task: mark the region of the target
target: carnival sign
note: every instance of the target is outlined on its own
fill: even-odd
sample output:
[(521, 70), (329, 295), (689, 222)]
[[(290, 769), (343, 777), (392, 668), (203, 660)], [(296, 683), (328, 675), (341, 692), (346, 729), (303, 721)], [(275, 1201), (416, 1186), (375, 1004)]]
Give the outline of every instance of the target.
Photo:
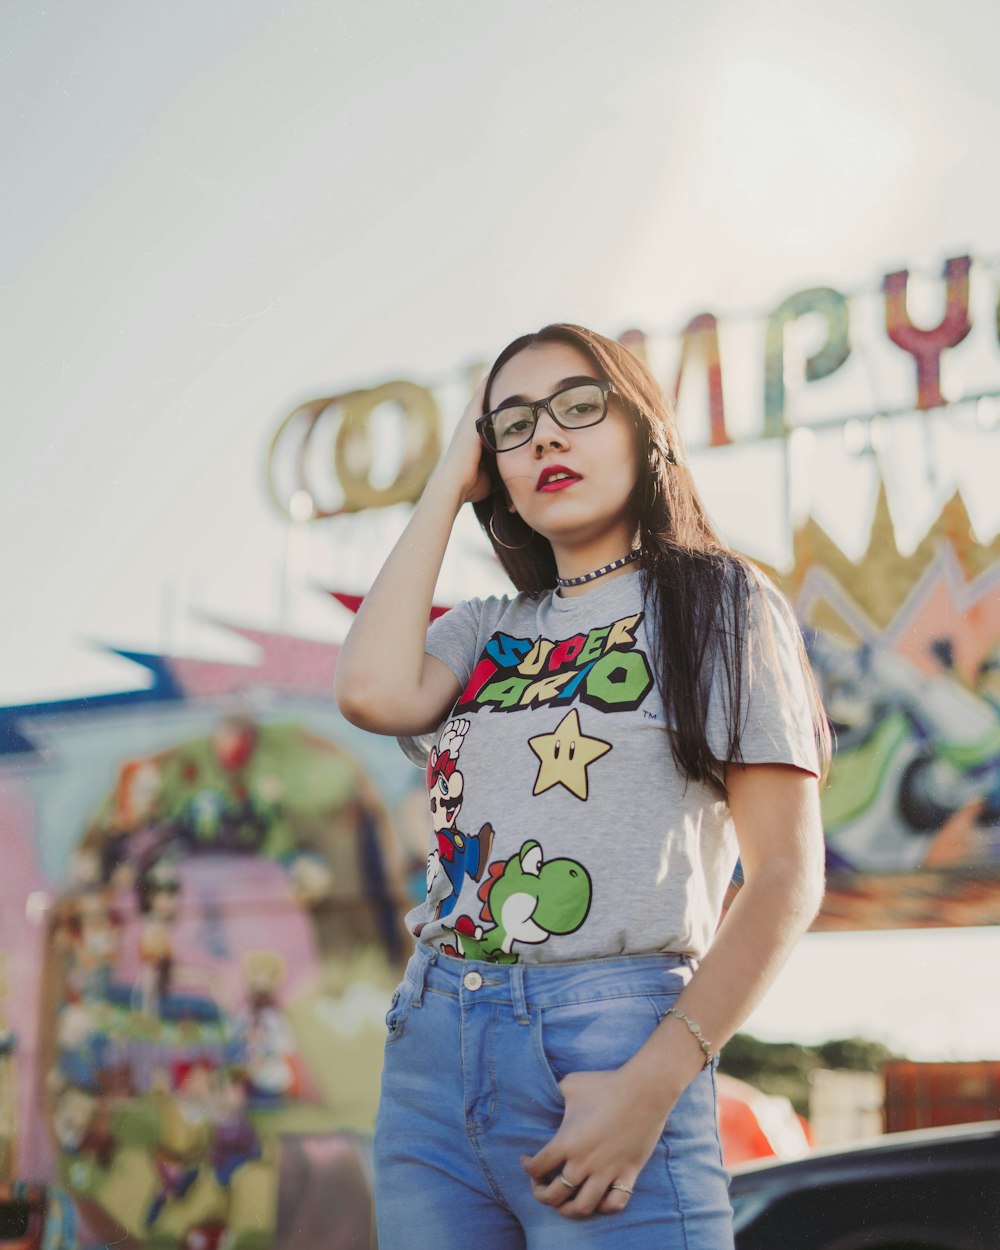
[[(936, 325), (919, 326), (913, 314), (913, 286), (923, 277), (905, 269), (884, 274), (878, 289), (849, 296), (829, 285), (794, 292), (769, 313), (744, 317), (698, 313), (674, 336), (656, 336), (635, 328), (624, 331), (618, 339), (648, 363), (676, 405), (688, 446), (712, 448), (785, 437), (798, 425), (820, 427), (937, 409), (953, 404), (996, 400), (1000, 393), (1000, 362), (995, 358), (1000, 336), (1000, 292), (979, 280), (990, 302), (975, 317), (972, 297), (973, 259), (965, 254), (945, 261), (935, 294), (939, 315)], [(297, 521), (315, 520), (418, 499), (437, 461), (441, 448), (442, 414), (433, 389), (413, 381), (399, 380), (306, 401), (282, 420), (269, 446), (266, 488), (277, 510)], [(942, 374), (947, 354), (969, 340), (972, 382), (959, 393), (945, 387)], [(684, 398), (697, 391), (700, 414)], [(876, 402), (870, 374), (881, 374)], [(982, 263), (979, 278), (994, 278), (989, 266)], [(375, 437), (378, 423), (389, 437)]]

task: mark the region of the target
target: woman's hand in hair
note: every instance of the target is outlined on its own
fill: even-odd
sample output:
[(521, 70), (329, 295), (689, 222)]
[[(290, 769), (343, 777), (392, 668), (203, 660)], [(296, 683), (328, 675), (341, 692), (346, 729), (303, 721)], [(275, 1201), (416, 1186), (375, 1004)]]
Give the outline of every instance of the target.
[(486, 452), (479, 438), (475, 422), (482, 415), (486, 381), (485, 375), (470, 399), (463, 415), (456, 426), (448, 446), (435, 472), (434, 478), (457, 484), (464, 502), (475, 502), (487, 498), (492, 490), (492, 483), (484, 464), (484, 457), (491, 453)]

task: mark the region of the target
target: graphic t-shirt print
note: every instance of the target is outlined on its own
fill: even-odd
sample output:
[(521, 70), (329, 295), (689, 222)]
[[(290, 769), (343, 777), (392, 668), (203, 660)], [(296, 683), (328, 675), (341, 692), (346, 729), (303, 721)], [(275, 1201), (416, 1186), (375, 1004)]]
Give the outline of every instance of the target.
[(462, 715), (485, 709), (506, 712), (517, 712), (550, 705), (568, 705), (576, 699), (603, 712), (636, 710), (653, 685), (653, 676), (645, 653), (636, 646), (635, 632), (644, 615), (638, 612), (604, 626), (560, 640), (517, 638), (499, 631), (489, 640), (454, 710)]
[[(505, 713), (564, 707), (565, 713), (548, 732), (525, 733), (523, 740), (536, 767), (526, 795), (517, 795), (518, 817), (527, 816), (526, 800), (557, 790), (586, 803), (595, 767), (613, 751), (613, 744), (595, 730), (599, 714), (636, 711), (655, 683), (646, 654), (637, 646), (636, 632), (643, 615), (636, 612), (599, 627), (561, 639), (519, 637), (497, 630), (484, 648), (440, 738), (428, 759), (427, 784), (435, 839), (427, 863), (427, 898), (431, 920), (446, 921), (440, 947), (446, 954), (505, 963), (517, 962), (516, 944), (534, 946), (581, 929), (593, 902), (593, 880), (582, 862), (566, 856), (547, 858), (541, 838), (524, 837), (514, 855), (489, 861), (497, 821), (503, 821), (504, 813), (482, 813), (492, 817), (470, 833), (461, 827), (460, 816), (467, 791), (460, 755), (476, 713)], [(477, 884), (478, 915), (454, 914), (467, 879)]]

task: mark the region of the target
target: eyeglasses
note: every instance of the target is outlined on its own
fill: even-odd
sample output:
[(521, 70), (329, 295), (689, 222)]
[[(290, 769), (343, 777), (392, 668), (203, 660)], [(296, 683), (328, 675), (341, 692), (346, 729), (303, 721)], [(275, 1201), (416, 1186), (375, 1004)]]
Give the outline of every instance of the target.
[(577, 383), (534, 403), (512, 403), (485, 414), (475, 422), (481, 440), (488, 449), (496, 453), (512, 450), (530, 441), (534, 434), (540, 410), (545, 409), (560, 428), (571, 430), (585, 428), (600, 423), (607, 416), (609, 395), (615, 391), (613, 385), (605, 381), (592, 380)]

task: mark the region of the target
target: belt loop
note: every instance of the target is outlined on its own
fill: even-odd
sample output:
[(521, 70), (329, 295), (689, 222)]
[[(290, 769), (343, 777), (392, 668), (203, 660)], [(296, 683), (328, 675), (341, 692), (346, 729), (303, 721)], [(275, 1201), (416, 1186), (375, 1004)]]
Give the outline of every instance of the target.
[(417, 987), (412, 1001), (414, 1006), (421, 1007), (423, 1002), (423, 993), (428, 971), (437, 962), (438, 952), (435, 948), (418, 948), (421, 961), (417, 969)]
[(517, 963), (511, 966), (511, 996), (515, 1019), (518, 1024), (530, 1025), (530, 1015), (526, 999), (524, 982), (525, 970), (525, 965)]

